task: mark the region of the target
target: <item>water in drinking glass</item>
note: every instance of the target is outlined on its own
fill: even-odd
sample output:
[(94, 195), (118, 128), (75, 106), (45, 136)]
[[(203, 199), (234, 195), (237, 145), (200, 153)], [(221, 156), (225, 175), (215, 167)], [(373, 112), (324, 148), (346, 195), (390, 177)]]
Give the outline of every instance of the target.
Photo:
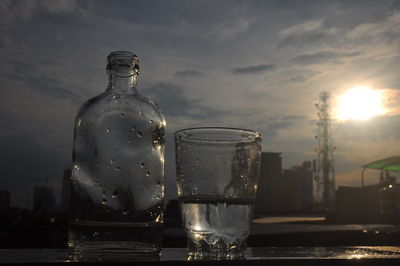
[(219, 257), (236, 257), (241, 255), (240, 251), (246, 249), (246, 240), (250, 232), (250, 226), (253, 214), (253, 204), (254, 200), (250, 199), (243, 199), (227, 198), (223, 196), (198, 196), (196, 197), (180, 197), (179, 199), (185, 228), (187, 229), (189, 249), (200, 249), (205, 250), (209, 249), (210, 256)]

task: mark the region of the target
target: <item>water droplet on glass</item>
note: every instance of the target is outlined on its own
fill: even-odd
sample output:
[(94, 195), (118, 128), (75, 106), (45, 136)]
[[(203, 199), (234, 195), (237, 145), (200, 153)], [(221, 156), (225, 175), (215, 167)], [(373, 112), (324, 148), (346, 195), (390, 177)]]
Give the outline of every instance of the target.
[(142, 116), (143, 115), (143, 111), (141, 110), (138, 112), (139, 116)]
[(106, 190), (103, 190), (103, 194), (106, 194)]
[(103, 198), (102, 200), (102, 204), (105, 205), (107, 204), (107, 199)]
[(140, 163), (140, 168), (144, 168), (145, 167), (145, 163), (141, 162), (143, 163)]
[(121, 169), (121, 167), (117, 166), (115, 168), (116, 171), (120, 171)]
[(114, 191), (112, 195), (112, 198), (117, 198), (118, 196), (118, 191)]
[(111, 128), (107, 128), (106, 131), (108, 133), (110, 133), (111, 130), (109, 129)]
[(116, 100), (120, 98), (120, 96), (116, 95), (115, 94), (112, 98), (114, 99), (112, 100)]
[(153, 124), (153, 120), (149, 120), (149, 124)]
[(98, 232), (94, 232), (93, 235), (94, 238), (96, 236), (100, 234)]
[(149, 177), (151, 176), (151, 173), (150, 172), (146, 172), (146, 176)]
[(128, 210), (124, 210), (126, 211), (123, 211), (123, 215), (126, 215), (130, 213), (132, 211)]
[(196, 168), (195, 165), (192, 165), (192, 169), (195, 169)]
[(142, 136), (142, 134), (139, 130), (137, 133), (137, 137), (141, 138)]
[(115, 159), (111, 158), (109, 162), (111, 163), (109, 164), (113, 164), (117, 161)]
[(198, 157), (197, 159), (196, 157), (195, 162), (198, 163), (199, 161)]
[(125, 114), (123, 113), (119, 114), (122, 116), (120, 117), (125, 117)]

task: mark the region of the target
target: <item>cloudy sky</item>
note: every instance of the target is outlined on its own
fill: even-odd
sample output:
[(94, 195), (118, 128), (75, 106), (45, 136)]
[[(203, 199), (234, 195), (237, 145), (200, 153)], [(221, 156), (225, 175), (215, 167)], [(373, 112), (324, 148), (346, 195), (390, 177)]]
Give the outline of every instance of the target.
[[(223, 126), (255, 129), (263, 133), (263, 151), (282, 152), (284, 168), (315, 158), (316, 111), (314, 106), (321, 91), (329, 91), (332, 96), (332, 109), (337, 103), (337, 98), (351, 88), (363, 85), (382, 92), (386, 113), (363, 121), (334, 119), (332, 125), (338, 185), (360, 185), (360, 166), (370, 161), (400, 153), (400, 119), (399, 115), (400, 63), (400, 1), (178, 1), (102, 1), (0, 0), (0, 102), (0, 165), (1, 169), (0, 190), (12, 191), (12, 205), (25, 206), (34, 185), (44, 182), (45, 177), (58, 193), (63, 169), (70, 165), (72, 149), (73, 119), (80, 105), (87, 99), (104, 91), (106, 85), (105, 60), (109, 53), (116, 50), (134, 51), (139, 57), (141, 65), (138, 89), (145, 95), (156, 99), (167, 118), (168, 137), (167, 146), (167, 196), (174, 195), (174, 162), (172, 133), (178, 129), (197, 126)], [(367, 176), (368, 182), (377, 182), (376, 176)]]

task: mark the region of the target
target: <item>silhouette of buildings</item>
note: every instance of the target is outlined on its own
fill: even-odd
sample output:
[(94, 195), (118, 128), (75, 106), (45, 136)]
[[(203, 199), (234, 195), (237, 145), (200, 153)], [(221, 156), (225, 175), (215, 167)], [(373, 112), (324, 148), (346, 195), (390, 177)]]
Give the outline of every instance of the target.
[(289, 169), (282, 170), (282, 160), (281, 153), (275, 152), (262, 152), (261, 157), (260, 179), (259, 180), (257, 196), (255, 207), (255, 214), (259, 215), (271, 213), (298, 213), (306, 211), (312, 211), (314, 199), (313, 194), (313, 173), (310, 161), (305, 161), (302, 165), (293, 167)]
[(311, 211), (313, 208), (313, 204), (314, 200), (313, 195), (313, 174), (310, 161), (304, 161), (302, 165), (293, 167), (289, 169), (283, 170), (281, 182), (282, 185), (280, 190), (281, 194), (280, 203), (281, 211), (292, 212)]
[(262, 214), (270, 212), (279, 211), (280, 204), (279, 200), (280, 196), (280, 185), (282, 170), (282, 160), (281, 153), (275, 152), (262, 152), (261, 157), (260, 177), (257, 190), (257, 198), (255, 206), (255, 214)]
[(42, 186), (35, 186), (33, 192), (33, 211), (36, 212), (45, 212), (54, 211), (56, 207), (56, 203), (53, 191), (50, 186), (44, 185), (40, 185)]
[(66, 168), (64, 171), (64, 173), (62, 179), (62, 188), (61, 195), (60, 210), (63, 211), (68, 211), (70, 206), (70, 202), (71, 184), (71, 177), (72, 171), (70, 168)]
[(0, 193), (0, 210), (2, 210), (10, 208), (10, 204), (11, 196), (10, 192), (8, 191), (1, 190)]
[(379, 190), (383, 187), (380, 185), (371, 185), (373, 186), (357, 187), (339, 186), (336, 192), (336, 196), (335, 209), (334, 213), (331, 218), (332, 222), (345, 223), (377, 223), (379, 219)]
[(340, 186), (336, 192), (336, 196), (335, 209), (330, 218), (330, 222), (341, 223), (381, 223), (400, 224), (400, 185), (395, 183), (385, 185), (381, 183), (379, 184), (360, 187), (354, 187)]

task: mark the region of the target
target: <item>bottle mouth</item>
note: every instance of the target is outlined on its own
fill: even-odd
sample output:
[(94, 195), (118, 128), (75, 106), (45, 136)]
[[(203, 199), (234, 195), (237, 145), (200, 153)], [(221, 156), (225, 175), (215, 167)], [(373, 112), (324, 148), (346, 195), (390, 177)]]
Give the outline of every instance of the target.
[[(140, 70), (139, 65), (139, 60), (136, 54), (126, 51), (114, 51), (107, 56), (107, 68), (106, 66), (107, 73), (111, 73), (122, 77), (130, 77), (130, 76), (139, 74)], [(122, 72), (124, 73), (119, 73)]]

